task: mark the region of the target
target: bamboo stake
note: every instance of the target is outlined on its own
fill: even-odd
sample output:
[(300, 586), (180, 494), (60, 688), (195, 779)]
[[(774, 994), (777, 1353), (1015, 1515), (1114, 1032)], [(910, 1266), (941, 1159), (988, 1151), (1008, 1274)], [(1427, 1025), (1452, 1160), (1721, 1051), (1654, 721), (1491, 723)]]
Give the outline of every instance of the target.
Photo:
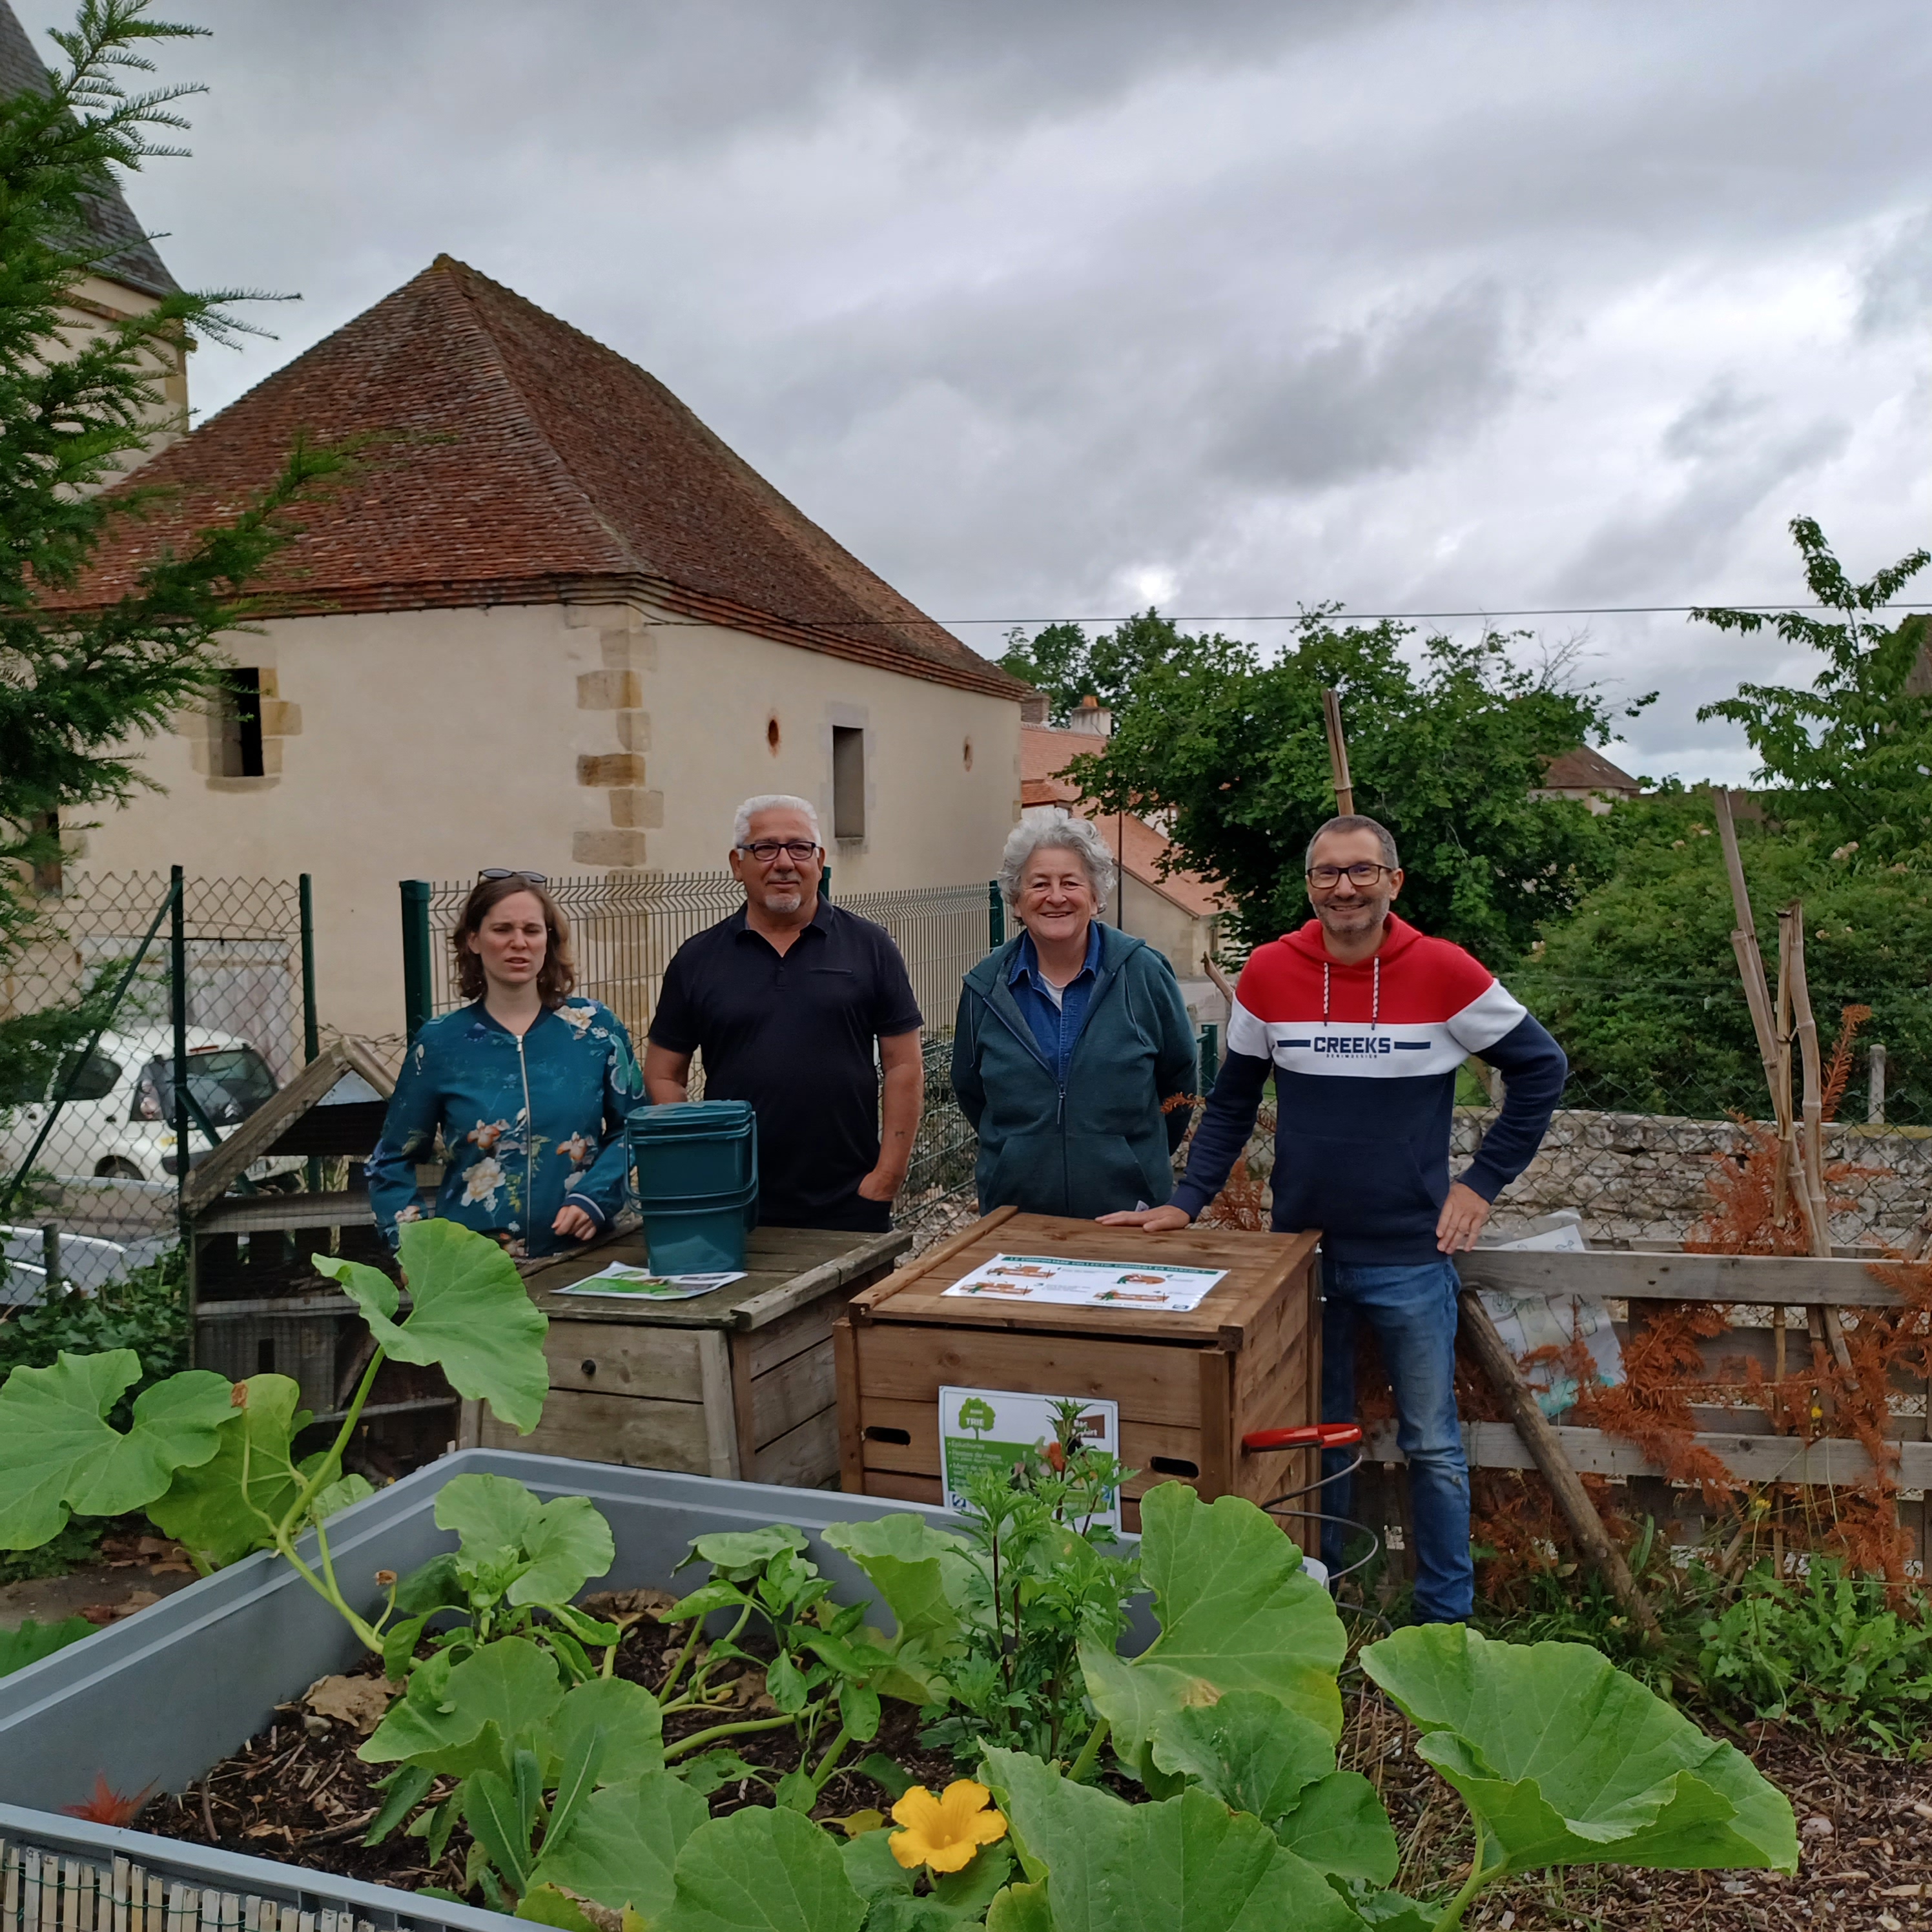
[(1464, 1289), (1460, 1297), (1462, 1328), (1488, 1378), (1510, 1412), (1515, 1426), (1558, 1505), (1581, 1554), (1604, 1576), (1627, 1614), (1651, 1638), (1660, 1636), (1658, 1619), (1628, 1568), (1621, 1552), (1611, 1542), (1594, 1504), (1562, 1445), (1561, 1440), (1528, 1386), (1476, 1291)]
[(1354, 812), (1352, 789), (1337, 691), (1330, 687), (1322, 694), (1338, 816), (1351, 816)]
[[(1792, 1010), (1802, 1067), (1804, 1138), (1798, 1170), (1808, 1210), (1807, 1216), (1814, 1255), (1829, 1258), (1832, 1251), (1828, 1220), (1829, 1203), (1822, 1172), (1822, 1069), (1821, 1055), (1805, 969), (1802, 905), (1796, 901), (1791, 908), (1790, 988)], [(1837, 1309), (1826, 1306), (1818, 1311), (1825, 1336), (1838, 1367), (1850, 1379), (1855, 1372)]]

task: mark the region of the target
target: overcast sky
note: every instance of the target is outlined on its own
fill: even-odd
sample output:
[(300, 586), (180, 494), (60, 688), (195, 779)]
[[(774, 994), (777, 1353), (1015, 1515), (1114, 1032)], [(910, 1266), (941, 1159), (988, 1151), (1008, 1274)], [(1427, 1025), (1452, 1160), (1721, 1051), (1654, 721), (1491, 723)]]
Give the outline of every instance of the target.
[[(1000, 628), (966, 619), (1106, 618), (1148, 603), (1270, 642), (1283, 628), (1252, 620), (1330, 598), (1365, 613), (1777, 600), (1803, 594), (1785, 524), (1812, 514), (1860, 576), (1928, 538), (1932, 314), (1932, 16), (1912, 0), (1400, 3), (1387, 0), (159, 0), (214, 37), (166, 52), (164, 77), (206, 80), (186, 160), (155, 162), (128, 192), (180, 280), (300, 292), (265, 318), (278, 340), (195, 357), (195, 402), (212, 411), (449, 250), (650, 368), (811, 515), (932, 614), (995, 654)], [(1528, 620), (1552, 640), (1587, 630), (1586, 668), (1627, 698), (1661, 686), (1622, 759), (1645, 773), (1743, 778), (1752, 761), (1737, 734), (1694, 716), (1742, 677), (1804, 675), (1795, 656), (1656, 616)], [(71, 15), (63, 0), (15, 0), (31, 31)]]

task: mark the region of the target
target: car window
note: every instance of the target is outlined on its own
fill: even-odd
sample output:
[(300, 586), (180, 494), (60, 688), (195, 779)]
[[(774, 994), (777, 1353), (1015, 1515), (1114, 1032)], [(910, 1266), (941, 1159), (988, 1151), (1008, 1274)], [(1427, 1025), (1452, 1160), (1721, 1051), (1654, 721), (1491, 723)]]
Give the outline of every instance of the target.
[[(63, 1057), (52, 1087), (50, 1098), (58, 1099), (64, 1093), (68, 1100), (90, 1101), (105, 1098), (112, 1093), (122, 1073), (120, 1064), (104, 1053), (96, 1051), (82, 1060), (80, 1055), (70, 1053)], [(68, 1090), (68, 1082), (73, 1078), (72, 1090)]]
[[(217, 1130), (240, 1124), (277, 1091), (277, 1082), (269, 1066), (251, 1047), (190, 1052), (188, 1060), (189, 1095)], [(144, 1069), (136, 1091), (134, 1118), (172, 1120), (175, 1103), (172, 1060), (156, 1057)]]

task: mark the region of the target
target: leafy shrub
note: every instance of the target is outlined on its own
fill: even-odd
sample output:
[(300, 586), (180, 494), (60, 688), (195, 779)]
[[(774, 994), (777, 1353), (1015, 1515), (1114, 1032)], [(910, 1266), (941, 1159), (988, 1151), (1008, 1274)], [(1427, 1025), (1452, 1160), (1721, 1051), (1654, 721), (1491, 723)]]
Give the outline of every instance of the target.
[(188, 1366), (190, 1335), (184, 1250), (178, 1245), (166, 1250), (155, 1260), (91, 1292), (68, 1291), (30, 1305), (0, 1312), (0, 1383), (16, 1367), (51, 1368), (63, 1352), (80, 1356), (130, 1349), (140, 1357), (141, 1372), (114, 1413), (115, 1425), (124, 1429), (134, 1400), (143, 1389)]
[(1814, 1557), (1804, 1577), (1780, 1580), (1763, 1567), (1752, 1572), (1742, 1594), (1702, 1624), (1699, 1666), (1708, 1694), (1756, 1718), (1800, 1723), (1827, 1737), (1843, 1735), (1890, 1753), (1906, 1750), (1916, 1758), (1932, 1748), (1926, 1736), (1932, 1704), (1932, 1601), (1916, 1591), (1897, 1600), (1881, 1577), (1850, 1575), (1834, 1560)]

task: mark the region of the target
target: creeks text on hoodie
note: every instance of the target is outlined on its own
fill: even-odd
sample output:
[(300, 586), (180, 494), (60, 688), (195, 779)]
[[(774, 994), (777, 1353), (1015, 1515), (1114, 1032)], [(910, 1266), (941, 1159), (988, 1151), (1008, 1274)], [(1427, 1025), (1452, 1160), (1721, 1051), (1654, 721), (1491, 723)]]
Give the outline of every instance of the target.
[(1378, 952), (1356, 965), (1330, 959), (1317, 920), (1255, 950), (1240, 974), (1226, 1034), (1227, 1054), (1195, 1135), (1188, 1169), (1173, 1201), (1196, 1216), (1217, 1196), (1251, 1133), (1267, 1078), (1274, 1074), (1278, 1111), (1271, 1223), (1277, 1231), (1322, 1230), (1324, 1252), (1340, 1264), (1394, 1264), (1437, 1259), (1436, 1224), (1450, 1184), (1450, 1138), (1456, 1070), (1467, 1054), (1478, 1054), (1504, 1075), (1505, 1104), (1461, 1180), (1490, 1201), (1529, 1163), (1543, 1138), (1568, 1074), (1567, 1060), (1553, 1039), (1474, 957), (1450, 942), (1425, 936), (1391, 913)]

